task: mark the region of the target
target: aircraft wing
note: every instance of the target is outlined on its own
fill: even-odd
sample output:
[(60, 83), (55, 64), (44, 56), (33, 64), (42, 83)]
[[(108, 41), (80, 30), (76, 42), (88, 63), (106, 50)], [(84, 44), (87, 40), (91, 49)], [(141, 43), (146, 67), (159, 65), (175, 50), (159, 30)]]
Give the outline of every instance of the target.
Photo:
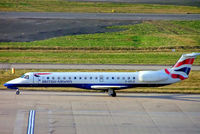
[(107, 85), (95, 85), (90, 87), (93, 89), (118, 89), (126, 87), (127, 86), (119, 86), (111, 85), (113, 86)]

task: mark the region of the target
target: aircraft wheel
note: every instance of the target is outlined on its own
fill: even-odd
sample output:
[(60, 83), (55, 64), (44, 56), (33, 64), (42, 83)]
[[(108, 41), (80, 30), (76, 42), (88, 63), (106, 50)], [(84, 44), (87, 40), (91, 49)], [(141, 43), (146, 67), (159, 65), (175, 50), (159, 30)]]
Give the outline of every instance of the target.
[(113, 92), (112, 97), (116, 97), (116, 92), (114, 90), (114, 94)]
[(115, 90), (111, 89), (108, 90), (108, 95), (114, 97), (116, 97), (116, 93)]
[(20, 91), (18, 89), (16, 92), (16, 95), (19, 95), (20, 93)]

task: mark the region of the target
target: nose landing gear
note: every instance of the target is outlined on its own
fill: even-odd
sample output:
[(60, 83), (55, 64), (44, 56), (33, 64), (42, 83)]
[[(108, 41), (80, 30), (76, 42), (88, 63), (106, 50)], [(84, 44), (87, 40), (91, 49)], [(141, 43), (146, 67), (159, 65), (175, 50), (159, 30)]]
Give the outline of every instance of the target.
[(16, 95), (19, 95), (20, 93), (19, 89), (16, 89)]
[(115, 90), (111, 89), (108, 89), (108, 95), (114, 97), (116, 97), (116, 93)]

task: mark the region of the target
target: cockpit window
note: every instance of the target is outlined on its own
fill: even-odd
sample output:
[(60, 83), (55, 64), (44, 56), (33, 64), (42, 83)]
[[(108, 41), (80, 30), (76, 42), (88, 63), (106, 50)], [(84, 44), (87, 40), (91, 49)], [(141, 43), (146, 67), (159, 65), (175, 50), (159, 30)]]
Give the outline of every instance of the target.
[(23, 75), (19, 78), (24, 78), (26, 76), (24, 75)]
[(25, 77), (25, 79), (29, 79), (29, 75), (25, 75), (24, 79)]
[(29, 79), (29, 75), (22, 75), (21, 78), (28, 79)]

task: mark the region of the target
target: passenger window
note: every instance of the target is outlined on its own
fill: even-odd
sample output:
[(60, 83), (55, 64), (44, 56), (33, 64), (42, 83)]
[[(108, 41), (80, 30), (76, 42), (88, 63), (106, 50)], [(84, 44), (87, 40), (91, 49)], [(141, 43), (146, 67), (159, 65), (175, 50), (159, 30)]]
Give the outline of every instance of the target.
[(81, 77), (78, 78), (81, 79)]
[(89, 78), (92, 79), (92, 77)]
[(106, 79), (109, 79), (109, 77), (106, 77)]
[(87, 77), (84, 78), (87, 79)]
[(95, 79), (98, 79), (98, 77), (95, 77)]
[(29, 75), (27, 75), (23, 78), (28, 79), (29, 79)]
[(135, 77), (132, 78), (135, 79)]
[(130, 79), (130, 77), (127, 78)]
[(24, 78), (25, 76), (26, 75), (22, 75), (21, 78)]
[(66, 77), (63, 77), (63, 79), (66, 79)]
[(124, 80), (125, 80), (125, 77), (121, 78)]
[(46, 78), (49, 79), (49, 77)]
[(111, 78), (114, 79), (114, 77)]
[(118, 81), (120, 78), (121, 77), (117, 77)]
[(76, 77), (73, 78), (76, 79)]
[(57, 78), (60, 79), (60, 77)]
[(71, 77), (68, 78), (71, 79)]
[(54, 80), (54, 77), (51, 78)]

